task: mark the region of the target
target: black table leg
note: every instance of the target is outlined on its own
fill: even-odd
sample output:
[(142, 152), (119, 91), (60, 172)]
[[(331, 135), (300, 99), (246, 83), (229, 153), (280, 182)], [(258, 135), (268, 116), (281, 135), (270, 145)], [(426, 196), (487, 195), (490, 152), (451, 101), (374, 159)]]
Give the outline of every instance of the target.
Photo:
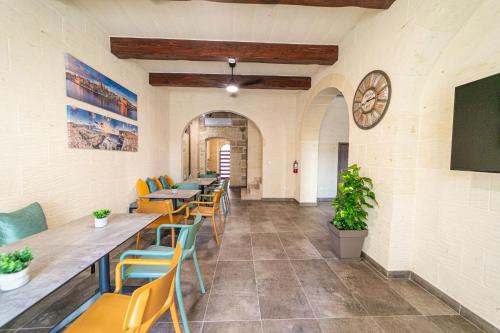
[(110, 269), (109, 258), (109, 254), (105, 255), (99, 259), (99, 290), (101, 294), (103, 293), (110, 292)]

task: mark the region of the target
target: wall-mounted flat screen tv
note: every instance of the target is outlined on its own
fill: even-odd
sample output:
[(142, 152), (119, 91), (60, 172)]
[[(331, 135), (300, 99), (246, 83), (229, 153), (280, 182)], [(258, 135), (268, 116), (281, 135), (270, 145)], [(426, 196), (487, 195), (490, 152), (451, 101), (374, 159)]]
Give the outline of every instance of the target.
[(453, 128), (451, 163), (451, 170), (459, 170), (500, 173), (500, 73), (492, 76), (456, 87), (455, 94)]

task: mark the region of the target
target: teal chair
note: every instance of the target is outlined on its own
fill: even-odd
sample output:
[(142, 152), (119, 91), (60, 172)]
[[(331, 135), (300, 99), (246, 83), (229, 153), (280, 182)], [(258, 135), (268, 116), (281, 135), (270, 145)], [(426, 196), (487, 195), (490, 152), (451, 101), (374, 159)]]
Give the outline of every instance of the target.
[[(178, 189), (195, 190), (199, 190), (200, 188), (198, 184), (196, 183), (179, 183), (175, 185), (179, 186), (178, 187)], [(196, 195), (194, 201), (199, 201), (199, 195)], [(190, 206), (189, 204), (189, 208), (192, 208), (196, 206), (195, 204), (191, 204)]]
[[(144, 250), (129, 250), (124, 252), (120, 257), (120, 261), (130, 256), (137, 256), (140, 258), (156, 258), (169, 259), (174, 255), (175, 248), (168, 247), (160, 245), (161, 235), (161, 230), (173, 228), (181, 229), (178, 240), (182, 246), (183, 250), (182, 257), (177, 268), (176, 279), (176, 296), (184, 328), (184, 332), (190, 333), (188, 321), (183, 299), (181, 285), (181, 268), (185, 259), (192, 257), (194, 264), (200, 288), (202, 295), (206, 292), (203, 282), (196, 254), (196, 240), (197, 234), (201, 226), (202, 219), (201, 215), (197, 215), (192, 225), (174, 225), (164, 224), (159, 226), (157, 230), (157, 240), (156, 245), (152, 245)], [(158, 278), (167, 273), (170, 267), (162, 266), (129, 266), (122, 270), (122, 278), (142, 278), (153, 279)]]
[(6, 245), (46, 230), (48, 229), (45, 216), (41, 206), (37, 201), (19, 210), (9, 213), (0, 213), (0, 246)]
[(202, 173), (198, 174), (198, 178), (216, 178), (217, 176), (217, 174), (215, 173), (209, 173), (201, 174)]

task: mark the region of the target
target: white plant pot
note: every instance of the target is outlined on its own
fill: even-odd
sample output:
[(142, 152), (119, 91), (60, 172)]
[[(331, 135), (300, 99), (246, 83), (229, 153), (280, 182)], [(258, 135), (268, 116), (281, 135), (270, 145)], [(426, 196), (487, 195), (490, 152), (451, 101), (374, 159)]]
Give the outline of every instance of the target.
[(173, 194), (175, 194), (179, 191), (176, 189), (172, 189), (171, 192)]
[(96, 228), (100, 228), (105, 227), (108, 223), (108, 217), (104, 217), (106, 218), (95, 218), (94, 223), (95, 221), (95, 226)]
[(20, 287), (28, 283), (29, 279), (29, 266), (23, 270), (16, 273), (4, 274), (0, 274), (0, 290), (5, 291), (12, 290)]

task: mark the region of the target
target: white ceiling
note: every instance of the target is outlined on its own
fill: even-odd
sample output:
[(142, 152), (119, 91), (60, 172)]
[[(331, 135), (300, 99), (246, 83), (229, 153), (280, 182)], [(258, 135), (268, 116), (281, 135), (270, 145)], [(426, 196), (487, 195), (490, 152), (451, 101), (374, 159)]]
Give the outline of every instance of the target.
[[(113, 36), (148, 37), (180, 39), (217, 40), (315, 44), (337, 44), (347, 32), (351, 30), (367, 9), (349, 7), (333, 8), (280, 5), (230, 4), (205, 1), (133, 0), (75, 0), (79, 7), (96, 20)], [(135, 60), (147, 70), (153, 72), (228, 73), (228, 68), (226, 63), (204, 62)], [(286, 65), (246, 63), (237, 65), (237, 74), (295, 75), (313, 75), (321, 66)]]

